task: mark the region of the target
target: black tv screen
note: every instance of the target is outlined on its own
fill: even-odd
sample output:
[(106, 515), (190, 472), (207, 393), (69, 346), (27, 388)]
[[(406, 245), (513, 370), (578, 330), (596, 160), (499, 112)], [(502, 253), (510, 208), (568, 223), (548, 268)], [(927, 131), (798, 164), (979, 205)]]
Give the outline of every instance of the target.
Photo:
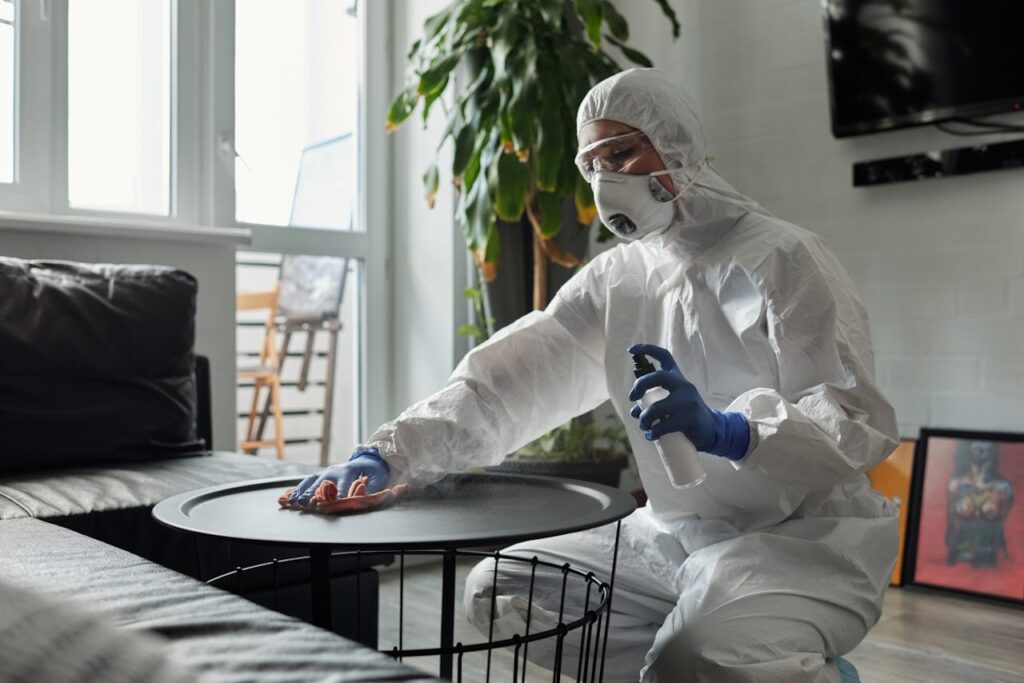
[(833, 135), (842, 137), (951, 119), (1020, 110), (1024, 101), (1024, 0), (829, 0), (825, 1)]

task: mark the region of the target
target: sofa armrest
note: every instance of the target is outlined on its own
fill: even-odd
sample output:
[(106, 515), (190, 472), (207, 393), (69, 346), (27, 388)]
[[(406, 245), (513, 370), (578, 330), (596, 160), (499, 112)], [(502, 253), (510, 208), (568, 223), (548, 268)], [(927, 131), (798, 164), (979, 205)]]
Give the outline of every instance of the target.
[(212, 432), (212, 406), (209, 359), (205, 356), (196, 354), (195, 359), (196, 414), (196, 426), (197, 436), (205, 442), (205, 447), (208, 451), (213, 449)]

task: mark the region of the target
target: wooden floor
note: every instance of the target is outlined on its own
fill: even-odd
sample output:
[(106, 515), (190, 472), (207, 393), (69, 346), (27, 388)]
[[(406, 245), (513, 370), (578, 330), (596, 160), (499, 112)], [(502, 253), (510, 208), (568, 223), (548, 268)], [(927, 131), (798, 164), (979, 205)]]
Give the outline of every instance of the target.
[[(887, 595), (882, 619), (865, 641), (847, 657), (856, 665), (864, 683), (1024, 683), (1024, 608), (996, 604), (919, 590), (891, 589)], [(440, 594), (440, 568), (436, 563), (405, 569), (404, 647), (437, 647)], [(381, 575), (380, 645), (382, 649), (397, 643), (398, 621), (398, 571), (384, 570)], [(463, 579), (474, 562), (460, 560), (456, 613), (456, 641), (478, 642), (482, 636), (466, 621), (461, 602)], [(463, 661), (463, 680), (472, 683), (485, 680), (486, 659), (484, 655), (466, 655)], [(490, 681), (512, 681), (512, 657), (510, 652), (498, 652), (492, 657)], [(530, 663), (526, 681), (551, 682), (551, 673)], [(409, 663), (437, 675), (437, 661), (405, 660)]]
[(912, 683), (1024, 683), (1024, 608), (992, 603), (922, 590), (892, 588), (887, 594), (882, 618), (862, 644), (847, 657), (857, 666), (864, 683), (896, 681)]

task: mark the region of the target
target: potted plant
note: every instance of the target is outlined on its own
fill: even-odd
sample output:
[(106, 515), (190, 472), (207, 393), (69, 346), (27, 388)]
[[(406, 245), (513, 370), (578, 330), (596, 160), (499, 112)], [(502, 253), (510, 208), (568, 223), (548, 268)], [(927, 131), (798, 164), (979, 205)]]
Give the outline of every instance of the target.
[[(609, 0), (453, 0), (449, 6), (426, 20), (423, 35), (409, 49), (409, 81), (390, 106), (387, 116), (387, 130), (394, 130), (411, 116), (419, 104), (424, 122), (438, 102), (448, 112), (447, 123), (439, 145), (453, 144), (451, 179), (458, 196), (456, 218), (485, 283), (496, 278), (501, 238), (500, 224), (520, 225), (530, 230), (533, 244), (533, 308), (539, 310), (547, 304), (548, 263), (575, 269), (581, 259), (561, 248), (554, 238), (563, 229), (562, 206), (566, 200), (575, 204), (576, 222), (586, 230), (596, 219), (596, 209), (590, 188), (574, 166), (576, 111), (587, 91), (599, 81), (622, 70), (609, 46), (635, 65), (652, 66), (646, 55), (627, 45), (630, 26)], [(440, 185), (440, 170), (435, 162), (423, 174), (427, 204), (432, 206)], [(667, 0), (655, 0), (670, 21), (675, 38), (680, 26)], [(472, 80), (456, 86), (456, 70), (461, 64)], [(450, 109), (444, 104), (447, 92), (455, 103)], [(490, 327), (487, 320), (477, 320), (482, 327)]]
[[(409, 49), (409, 79), (388, 110), (387, 129), (394, 130), (420, 108), (424, 124), (435, 105), (443, 107), (448, 117), (439, 146), (452, 145), (451, 181), (457, 195), (456, 218), (477, 267), (478, 286), (467, 290), (467, 297), (475, 300), (475, 321), (459, 330), (481, 341), (494, 332), (495, 321), (486, 302), (497, 275), (502, 236), (517, 238), (527, 229), (532, 246), (532, 308), (544, 309), (549, 297), (549, 266), (575, 269), (582, 260), (555, 240), (566, 224), (588, 231), (598, 216), (591, 191), (575, 167), (576, 138), (575, 116), (583, 97), (594, 84), (620, 71), (619, 56), (642, 67), (653, 65), (643, 53), (629, 46), (629, 24), (610, 0), (453, 0), (446, 8), (426, 20), (423, 35)], [(564, 425), (527, 447), (516, 459), (521, 462), (552, 459), (563, 463), (602, 459), (607, 452), (627, 453), (625, 439), (609, 438), (612, 427), (595, 425), (591, 416), (584, 416)], [(426, 202), (432, 207), (440, 186), (441, 171), (435, 162), (423, 174)], [(675, 38), (680, 26), (668, 0), (653, 0), (666, 15)]]
[(529, 474), (538, 474), (585, 480), (618, 487), (621, 470), (629, 466), (629, 443), (622, 424), (615, 416), (607, 416), (602, 425), (592, 412), (573, 419), (520, 449), (491, 470)]

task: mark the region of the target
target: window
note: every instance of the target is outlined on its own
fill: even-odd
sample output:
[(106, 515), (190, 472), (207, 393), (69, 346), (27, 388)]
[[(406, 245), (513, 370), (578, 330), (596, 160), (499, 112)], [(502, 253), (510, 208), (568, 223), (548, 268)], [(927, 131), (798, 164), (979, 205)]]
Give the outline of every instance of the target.
[(68, 201), (72, 207), (168, 216), (171, 210), (171, 73), (173, 12), (175, 4), (169, 0), (93, 0), (68, 3)]
[[(335, 443), (351, 445), (354, 435), (388, 417), (388, 346), (367, 339), (389, 339), (388, 208), (385, 196), (387, 152), (383, 124), (390, 95), (387, 3), (343, 0), (0, 0), (0, 211), (50, 215), (62, 230), (95, 229), (107, 220), (121, 228), (164, 231), (246, 227), (253, 236), (246, 252), (277, 260), (282, 271), (294, 255), (347, 261), (347, 291), (335, 317), (342, 322), (335, 410)], [(240, 287), (254, 282), (240, 271)], [(264, 266), (264, 276), (279, 267)]]
[(0, 0), (0, 183), (12, 183), (15, 178), (15, 88), (17, 64), (16, 59), (16, 8), (13, 0)]
[(353, 0), (308, 0), (304, 2), (283, 2), (279, 0), (247, 0), (235, 3), (235, 218), (240, 222), (277, 226), (294, 225), (351, 231), (355, 190), (355, 139), (357, 106), (359, 29)]
[[(386, 311), (364, 303), (384, 294), (384, 242), (378, 232), (369, 240), (359, 211), (366, 188), (364, 177), (357, 173), (361, 92), (365, 18), (360, 13), (382, 11), (354, 0), (248, 0), (233, 3), (233, 45), (229, 68), (215, 70), (225, 78), (214, 86), (221, 97), (234, 96), (220, 107), (234, 112), (223, 138), (233, 180), (217, 193), (221, 219), (248, 226), (253, 232), (252, 245), (238, 257), (237, 291), (258, 291), (280, 281), (284, 298), (290, 287), (311, 297), (322, 289), (343, 292), (343, 297), (312, 317), (320, 325), (336, 324), (337, 352), (331, 392), (328, 397), (329, 334), (318, 331), (311, 353), (310, 382), (304, 389), (299, 381), (305, 332), (297, 332), (284, 362), (282, 399), (287, 458), (316, 463), (333, 459), (350, 450), (370, 420), (379, 421), (381, 390), (366, 387), (365, 376), (380, 377), (384, 349), (366, 346), (372, 329), (380, 330)], [(238, 363), (251, 362), (263, 330), (242, 315), (237, 330)], [(283, 344), (284, 331), (311, 318), (307, 310), (286, 304), (283, 298), (277, 318)], [(246, 430), (254, 390), (243, 381), (238, 392), (240, 431)], [(324, 408), (333, 405), (330, 429), (331, 455), (322, 452)]]

